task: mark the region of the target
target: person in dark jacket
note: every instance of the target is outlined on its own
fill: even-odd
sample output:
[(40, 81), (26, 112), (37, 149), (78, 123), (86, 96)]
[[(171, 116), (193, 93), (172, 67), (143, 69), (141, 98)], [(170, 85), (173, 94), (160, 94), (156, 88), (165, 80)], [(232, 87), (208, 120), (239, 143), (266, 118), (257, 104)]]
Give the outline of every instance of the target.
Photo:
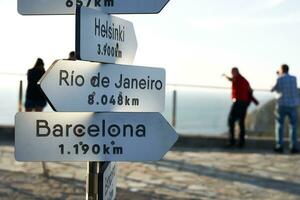
[(43, 75), (45, 73), (44, 64), (43, 60), (40, 58), (38, 58), (33, 68), (29, 69), (27, 73), (27, 79), (28, 83), (26, 93), (25, 108), (26, 112), (34, 111), (41, 112), (44, 108), (46, 105), (46, 99), (43, 93), (37, 83)]
[(67, 60), (71, 60), (75, 61), (76, 59), (76, 55), (75, 51), (71, 51), (69, 54), (69, 56)]
[(240, 130), (239, 141), (239, 147), (243, 147), (245, 143), (245, 120), (248, 106), (249, 106), (252, 101), (256, 105), (260, 104), (259, 103), (254, 97), (253, 95), (253, 91), (250, 86), (249, 82), (241, 75), (238, 69), (238, 68), (235, 67), (231, 69), (232, 77), (226, 76), (228, 75), (223, 74), (228, 80), (232, 82), (232, 101), (233, 103), (228, 117), (229, 133), (229, 142), (228, 146), (234, 146), (235, 144), (234, 130), (235, 122), (238, 121), (239, 123)]

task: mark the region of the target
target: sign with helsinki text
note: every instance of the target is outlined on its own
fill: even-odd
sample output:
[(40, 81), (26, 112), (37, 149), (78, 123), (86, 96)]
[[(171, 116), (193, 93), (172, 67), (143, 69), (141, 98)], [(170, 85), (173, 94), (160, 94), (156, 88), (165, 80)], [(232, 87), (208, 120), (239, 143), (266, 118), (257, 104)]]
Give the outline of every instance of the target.
[(99, 172), (99, 196), (99, 200), (112, 200), (116, 198), (117, 180), (117, 164), (114, 162), (104, 162), (101, 166), (101, 168)]
[(82, 60), (102, 62), (109, 63), (128, 64), (132, 64), (137, 50), (137, 42), (133, 24), (130, 22), (117, 17), (112, 16), (98, 10), (84, 7), (82, 7), (77, 10), (76, 17), (76, 51), (77, 57)]
[(54, 15), (71, 14), (75, 14), (76, 6), (83, 6), (93, 8), (101, 8), (105, 12), (111, 14), (144, 14), (159, 13), (165, 6), (170, 0), (18, 0), (18, 12), (23, 15)]
[(42, 90), (48, 98), (48, 102), (55, 111), (66, 112), (154, 112), (160, 112), (164, 110), (165, 100), (165, 70), (161, 68), (156, 68), (111, 64), (104, 64), (93, 62), (80, 61), (58, 60), (50, 67), (41, 79), (39, 83)]
[(160, 113), (89, 113), (37, 112), (25, 112), (21, 113), (17, 113), (15, 117), (15, 158), (19, 161), (156, 161), (161, 159), (178, 139), (178, 135)]

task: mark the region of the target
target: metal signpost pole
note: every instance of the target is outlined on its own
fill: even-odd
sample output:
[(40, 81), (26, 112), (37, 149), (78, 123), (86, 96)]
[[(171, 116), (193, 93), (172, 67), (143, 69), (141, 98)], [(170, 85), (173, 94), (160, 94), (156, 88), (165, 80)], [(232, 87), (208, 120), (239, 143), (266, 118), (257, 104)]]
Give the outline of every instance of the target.
[(105, 162), (98, 162), (98, 177), (97, 175), (98, 179), (98, 193), (99, 191), (98, 199), (96, 200), (102, 200), (103, 198), (103, 193), (100, 192), (100, 187), (103, 187), (100, 181), (100, 177), (104, 175), (103, 174), (102, 170), (101, 170), (103, 165), (104, 165)]
[(88, 162), (87, 165), (87, 170), (86, 187), (86, 200), (98, 200), (98, 163), (96, 162)]
[(22, 80), (20, 80), (19, 89), (19, 97), (18, 108), (18, 112), (22, 112), (22, 108), (23, 94), (23, 84)]
[(172, 111), (172, 125), (175, 129), (176, 123), (176, 116), (177, 112), (176, 114), (177, 102), (177, 92), (175, 89), (173, 92), (173, 96)]

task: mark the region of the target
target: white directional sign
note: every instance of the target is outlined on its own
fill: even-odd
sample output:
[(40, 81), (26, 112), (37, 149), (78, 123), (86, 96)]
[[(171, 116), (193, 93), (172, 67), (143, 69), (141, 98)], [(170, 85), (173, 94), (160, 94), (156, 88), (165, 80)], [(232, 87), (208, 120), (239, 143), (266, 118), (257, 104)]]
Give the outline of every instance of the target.
[(23, 15), (46, 15), (75, 14), (76, 5), (88, 7), (93, 8), (99, 8), (103, 9), (106, 13), (113, 14), (142, 14), (159, 13), (170, 0), (18, 0), (18, 12)]
[(104, 162), (104, 163), (100, 172), (98, 173), (100, 174), (99, 181), (99, 199), (104, 200), (114, 200), (116, 196), (117, 182), (117, 164), (113, 162)]
[(165, 70), (161, 68), (153, 68), (122, 65), (110, 64), (103, 64), (94, 62), (78, 61), (60, 60), (53, 63), (46, 73), (41, 79), (39, 84), (46, 95), (52, 108), (57, 111), (70, 112), (106, 112), (110, 111), (115, 112), (160, 112), (164, 110), (165, 100)]
[(177, 133), (173, 129), (160, 113), (78, 113), (48, 112), (25, 112), (16, 114), (15, 121), (15, 156), (17, 161), (153, 161), (160, 160), (176, 141), (178, 137)]
[(76, 51), (77, 55), (81, 60), (94, 61), (109, 63), (128, 64), (132, 64), (136, 53), (137, 47), (137, 43), (134, 28), (132, 23), (117, 17), (112, 16), (98, 10), (84, 7), (78, 9), (76, 15)]

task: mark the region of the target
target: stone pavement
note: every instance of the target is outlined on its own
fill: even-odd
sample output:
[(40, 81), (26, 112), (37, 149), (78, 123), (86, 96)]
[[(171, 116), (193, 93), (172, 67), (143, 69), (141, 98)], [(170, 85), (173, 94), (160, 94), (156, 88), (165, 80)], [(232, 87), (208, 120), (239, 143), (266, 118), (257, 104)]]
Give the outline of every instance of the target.
[[(158, 162), (136, 163), (118, 163), (118, 182), (117, 199), (125, 200), (168, 199), (176, 200), (183, 199), (202, 199), (207, 200), (218, 199), (222, 200), (249, 199), (300, 200), (300, 155), (291, 155), (287, 154), (279, 155), (264, 151), (259, 151), (215, 149), (182, 149), (176, 148), (167, 154), (164, 160)], [(86, 167), (85, 163), (47, 163), (50, 173), (50, 178), (46, 178), (41, 175), (42, 170), (41, 163), (25, 163), (15, 162), (13, 153), (14, 149), (12, 146), (0, 146), (0, 200), (14, 200), (23, 199), (27, 200), (50, 199), (85, 199), (85, 180)]]

